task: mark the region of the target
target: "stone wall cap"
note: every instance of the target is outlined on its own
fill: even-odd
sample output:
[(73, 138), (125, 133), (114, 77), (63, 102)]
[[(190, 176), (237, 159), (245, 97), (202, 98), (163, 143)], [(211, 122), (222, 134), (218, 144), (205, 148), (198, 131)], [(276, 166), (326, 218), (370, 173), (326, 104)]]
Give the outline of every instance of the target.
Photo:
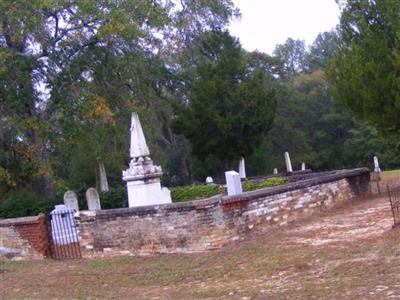
[(324, 183), (327, 183), (342, 179), (369, 173), (369, 168), (358, 168), (356, 169), (352, 169), (322, 172), (320, 174), (316, 173), (314, 177), (289, 183), (284, 185), (256, 190), (255, 191), (245, 192), (239, 195), (231, 196), (216, 195), (208, 198), (206, 198), (184, 202), (160, 204), (144, 206), (111, 209), (92, 211), (82, 211), (79, 213), (81, 217), (103, 218), (120, 216), (125, 215), (152, 215), (164, 212), (185, 211), (206, 209), (218, 206), (220, 202), (223, 205), (238, 202), (247, 201), (271, 195), (283, 193)]
[(32, 224), (37, 223), (39, 219), (42, 215), (37, 215), (39, 216), (32, 216), (26, 217), (14, 218), (4, 219), (0, 220), (0, 227), (5, 227), (17, 225), (21, 225)]
[(363, 174), (369, 174), (370, 170), (367, 168), (358, 168), (354, 169), (346, 169), (327, 172), (322, 172), (322, 176), (317, 176), (307, 179), (301, 180), (278, 186), (266, 188), (261, 189), (247, 192), (243, 192), (242, 194), (234, 196), (223, 196), (221, 200), (221, 204), (230, 203), (234, 199), (239, 198), (242, 200), (247, 198), (249, 200), (258, 198), (287, 192), (320, 184), (327, 183), (342, 179), (349, 178)]
[(116, 216), (127, 215), (141, 215), (146, 214), (151, 215), (163, 212), (186, 211), (202, 209), (209, 208), (213, 206), (218, 206), (219, 203), (222, 196), (220, 195), (216, 195), (211, 197), (202, 199), (184, 202), (151, 205), (145, 206), (131, 207), (111, 209), (92, 211), (80, 211), (79, 213), (80, 217), (86, 218), (87, 217), (104, 218)]

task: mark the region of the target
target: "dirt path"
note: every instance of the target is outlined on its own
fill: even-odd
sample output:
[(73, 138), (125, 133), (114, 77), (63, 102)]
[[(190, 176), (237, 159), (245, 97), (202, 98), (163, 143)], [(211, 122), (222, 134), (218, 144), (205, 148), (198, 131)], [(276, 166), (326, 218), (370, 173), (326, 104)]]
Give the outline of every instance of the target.
[(331, 213), (321, 218), (315, 219), (302, 225), (300, 227), (287, 231), (292, 238), (288, 242), (301, 243), (317, 246), (328, 244), (344, 242), (353, 243), (359, 243), (364, 240), (372, 238), (378, 238), (391, 229), (393, 222), (387, 197), (380, 197), (380, 198), (357, 203), (344, 209), (340, 209), (335, 213)]

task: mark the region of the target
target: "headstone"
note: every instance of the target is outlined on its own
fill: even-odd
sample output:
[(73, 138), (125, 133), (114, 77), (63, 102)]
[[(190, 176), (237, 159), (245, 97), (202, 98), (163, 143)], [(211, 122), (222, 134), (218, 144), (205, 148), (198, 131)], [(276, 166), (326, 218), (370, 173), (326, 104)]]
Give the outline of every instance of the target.
[(230, 196), (237, 195), (242, 193), (242, 186), (240, 177), (239, 173), (238, 173), (234, 171), (229, 171), (225, 172), (226, 181), (228, 194)]
[(68, 190), (68, 191), (64, 193), (64, 204), (67, 208), (71, 208), (75, 210), (77, 213), (79, 210), (79, 208), (77, 196), (75, 192), (71, 190)]
[(94, 188), (88, 188), (86, 192), (86, 198), (87, 202), (88, 210), (92, 211), (97, 210), (101, 210), (100, 200), (99, 195), (96, 189)]
[(278, 174), (278, 169), (276, 168), (273, 169), (273, 174), (276, 175)]
[(131, 132), (130, 155), (131, 159), (128, 169), (122, 171), (122, 179), (127, 182), (128, 199), (129, 207), (133, 207), (171, 203), (171, 193), (169, 189), (161, 186), (160, 178), (163, 174), (161, 166), (154, 165), (149, 152), (139, 118), (138, 114), (134, 111), (131, 118)]
[(380, 177), (381, 170), (379, 166), (379, 162), (377, 156), (375, 156), (373, 157), (374, 163), (374, 173), (372, 175), (372, 181), (375, 181), (377, 186), (377, 190), (380, 195), (381, 192), (380, 185), (381, 175)]
[(374, 156), (373, 161), (374, 159), (374, 172), (379, 173), (381, 172), (380, 165), (379, 167), (379, 162), (377, 156)]
[(241, 179), (247, 178), (246, 177), (245, 165), (245, 161), (244, 157), (241, 157), (239, 163), (239, 174)]
[(210, 176), (209, 175), (206, 179), (206, 184), (212, 184), (213, 182), (213, 178)]
[(288, 152), (285, 152), (285, 161), (287, 173), (291, 174), (293, 171), (291, 163), (290, 157)]
[(98, 187), (100, 191), (101, 192), (105, 192), (109, 191), (109, 187), (107, 178), (106, 171), (104, 165), (104, 164), (101, 159), (98, 158), (96, 161), (97, 165), (97, 170), (99, 182)]
[(304, 171), (306, 170), (306, 166), (304, 162), (302, 162), (301, 166), (301, 170)]

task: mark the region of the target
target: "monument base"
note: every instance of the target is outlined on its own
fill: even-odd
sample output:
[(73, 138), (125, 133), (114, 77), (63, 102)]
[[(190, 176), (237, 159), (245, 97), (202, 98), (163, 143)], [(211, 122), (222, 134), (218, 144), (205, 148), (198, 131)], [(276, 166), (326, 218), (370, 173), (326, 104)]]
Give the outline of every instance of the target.
[(159, 179), (155, 179), (149, 180), (144, 180), (128, 181), (127, 184), (128, 197), (129, 207), (136, 207), (141, 206), (163, 204), (172, 203), (171, 197), (171, 193), (169, 189), (161, 186)]

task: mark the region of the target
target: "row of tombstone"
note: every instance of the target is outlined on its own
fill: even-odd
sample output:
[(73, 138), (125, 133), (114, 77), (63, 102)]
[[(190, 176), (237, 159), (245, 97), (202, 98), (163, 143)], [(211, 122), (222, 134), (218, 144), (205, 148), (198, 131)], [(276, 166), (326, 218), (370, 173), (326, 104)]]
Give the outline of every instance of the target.
[[(233, 171), (229, 171), (225, 172), (225, 176), (227, 188), (227, 192), (229, 196), (233, 195), (237, 195), (243, 193), (242, 188), (241, 179), (246, 178), (245, 166), (245, 162), (244, 157), (241, 157), (239, 164), (239, 172)], [(285, 162), (288, 175), (289, 174), (293, 173), (293, 170), (289, 154), (288, 152), (285, 152), (284, 156), (285, 158)], [(301, 165), (301, 171), (307, 170), (304, 161)], [(278, 174), (278, 171), (275, 167), (273, 170), (273, 174)], [(208, 183), (212, 182), (211, 177), (208, 177), (206, 181)]]
[[(238, 171), (239, 177), (240, 179), (244, 179), (246, 178), (245, 161), (244, 157), (241, 157), (239, 163)], [(293, 170), (289, 154), (287, 151), (284, 155), (285, 159), (286, 169), (288, 174), (294, 173), (293, 172)], [(213, 178), (209, 175), (206, 179), (206, 184), (212, 184), (213, 182)], [(302, 161), (301, 167), (301, 171), (305, 171), (306, 169), (306, 164)], [(278, 170), (279, 169), (275, 168), (273, 170), (273, 174), (276, 175), (278, 174)]]
[[(228, 195), (236, 195), (242, 193), (242, 188), (241, 179), (246, 178), (245, 167), (245, 162), (242, 156), (239, 165), (239, 173), (235, 171), (229, 171), (225, 172), (227, 188)], [(86, 192), (86, 198), (88, 210), (101, 210), (100, 198), (98, 193), (95, 188), (89, 188)], [(71, 190), (64, 193), (64, 204), (67, 208), (71, 208), (75, 210), (75, 211), (79, 211), (78, 199), (76, 193)], [(293, 171), (290, 159), (289, 153), (285, 151), (285, 161), (288, 173), (292, 173)], [(378, 173), (382, 172), (379, 166), (378, 158), (374, 155), (374, 172)], [(206, 182), (207, 184), (213, 183), (213, 179), (211, 177), (207, 177)], [(305, 163), (303, 162), (301, 166), (301, 170), (305, 170)], [(277, 169), (273, 169), (273, 174), (278, 174)]]
[[(101, 210), (100, 198), (98, 193), (96, 189), (94, 188), (88, 188), (86, 192), (86, 198), (88, 209), (88, 210), (92, 211), (97, 210)], [(78, 199), (76, 194), (74, 191), (70, 190), (64, 193), (64, 204), (67, 208), (71, 208), (75, 210), (75, 211), (79, 211)]]
[[(239, 164), (239, 173), (235, 171), (229, 171), (225, 172), (226, 183), (227, 187), (227, 191), (229, 196), (233, 195), (237, 195), (242, 193), (242, 188), (241, 179), (246, 177), (242, 175), (245, 174), (244, 165), (244, 158), (242, 157)], [(289, 154), (288, 152), (285, 152), (285, 161), (287, 169), (287, 173), (289, 174), (293, 172)], [(374, 172), (379, 174), (381, 171), (378, 159), (375, 155), (373, 159), (374, 163)], [(304, 161), (301, 166), (301, 170), (306, 170)], [(377, 181), (378, 189), (379, 194), (380, 192), (379, 181)], [(274, 169), (273, 173), (277, 175), (277, 169)], [(210, 177), (208, 177), (206, 181), (210, 182)], [(211, 181), (212, 183), (212, 178)]]

